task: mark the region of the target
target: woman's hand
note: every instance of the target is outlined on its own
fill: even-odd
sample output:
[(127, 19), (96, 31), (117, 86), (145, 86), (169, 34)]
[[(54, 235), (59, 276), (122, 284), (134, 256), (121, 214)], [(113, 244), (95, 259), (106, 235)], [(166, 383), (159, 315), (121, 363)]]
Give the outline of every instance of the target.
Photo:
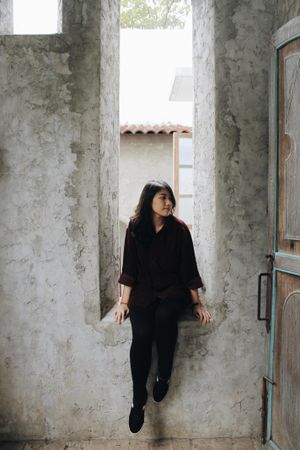
[(114, 313), (114, 317), (116, 322), (120, 324), (125, 320), (129, 312), (129, 306), (124, 303), (122, 303), (118, 305), (116, 310)]
[(200, 320), (203, 325), (206, 325), (207, 323), (212, 321), (212, 318), (209, 312), (203, 305), (197, 304), (197, 305), (193, 307), (193, 314)]

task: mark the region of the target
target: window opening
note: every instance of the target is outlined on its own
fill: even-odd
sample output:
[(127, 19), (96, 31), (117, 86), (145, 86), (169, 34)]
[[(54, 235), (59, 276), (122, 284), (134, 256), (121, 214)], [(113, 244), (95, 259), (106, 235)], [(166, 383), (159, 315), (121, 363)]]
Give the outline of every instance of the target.
[(61, 32), (61, 12), (62, 0), (13, 0), (13, 34), (29, 35), (38, 34), (53, 34)]
[[(182, 161), (175, 171), (173, 143), (173, 133), (178, 133), (178, 151), (183, 152), (183, 148), (189, 145), (180, 134), (183, 131), (192, 131), (193, 104), (192, 71), (192, 10), (190, 0), (180, 0), (172, 3), (170, 11), (170, 2), (163, 0), (156, 2), (149, 0), (121, 0), (120, 61), (120, 167), (119, 179), (120, 243), (122, 256), (126, 227), (137, 203), (142, 188), (149, 179), (162, 179), (168, 182), (174, 190), (180, 210), (176, 212), (192, 229), (193, 215), (192, 178), (184, 173), (191, 172), (190, 164), (186, 168)], [(189, 134), (189, 143), (193, 142)], [(192, 159), (191, 147), (189, 153)]]

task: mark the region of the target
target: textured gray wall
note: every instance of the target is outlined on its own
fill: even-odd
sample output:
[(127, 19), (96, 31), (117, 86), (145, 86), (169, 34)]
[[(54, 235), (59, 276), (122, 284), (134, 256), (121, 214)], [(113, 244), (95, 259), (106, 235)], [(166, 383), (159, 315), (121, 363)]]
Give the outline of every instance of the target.
[[(131, 399), (129, 351), (131, 333), (128, 321), (121, 326), (112, 323), (111, 312), (100, 322), (100, 305), (116, 296), (118, 204), (118, 54), (118, 0), (112, 0), (96, 0), (68, 0), (63, 3), (63, 36), (25, 37), (0, 37), (0, 63), (1, 237), (1, 272), (0, 351), (3, 356), (0, 369), (0, 432), (4, 438), (54, 438), (129, 437), (127, 417)], [(215, 322), (205, 329), (195, 322), (181, 322), (178, 344), (170, 393), (163, 406), (148, 402), (145, 425), (139, 437), (204, 437), (257, 435), (260, 431), (263, 326), (256, 322), (256, 283), (258, 271), (265, 268), (267, 182), (267, 103), (268, 44), (272, 27), (272, 2), (235, 1), (215, 2), (207, 0), (194, 3), (195, 76), (196, 95), (195, 116), (195, 240), (200, 269), (207, 287), (207, 300), (215, 314)], [(149, 393), (155, 370), (154, 364), (149, 382)]]
[[(0, 342), (2, 355), (0, 397), (0, 432), (9, 438), (75, 435), (79, 437), (111, 433), (104, 420), (111, 418), (108, 411), (113, 409), (111, 397), (106, 395), (104, 368), (110, 366), (105, 347), (100, 345), (103, 334), (97, 334), (90, 324), (99, 324), (100, 311), (99, 274), (99, 222), (100, 74), (100, 13), (98, 0), (70, 1), (64, 3), (64, 27), (67, 32), (64, 36), (23, 37), (19, 36), (1, 37), (0, 42), (0, 81), (1, 211), (1, 335)], [(87, 418), (94, 413), (93, 421)], [(103, 393), (95, 397), (95, 391)]]
[[(216, 311), (217, 327), (207, 340), (201, 376), (207, 393), (207, 406), (209, 410), (205, 420), (213, 424), (213, 412), (218, 431), (226, 436), (230, 429), (233, 434), (258, 434), (260, 429), (261, 379), (263, 372), (263, 360), (264, 328), (256, 320), (256, 297), (258, 272), (265, 270), (267, 212), (268, 94), (269, 46), (273, 18), (272, 13), (273, 1), (267, 0), (260, 2), (229, 0), (218, 2), (209, 0), (202, 2), (194, 1), (195, 82), (196, 92), (194, 141), (195, 145), (195, 231), (197, 252), (207, 288), (207, 300)], [(215, 367), (216, 375), (211, 377), (205, 367)], [(205, 419), (200, 411), (200, 421)], [(205, 173), (206, 163), (209, 169)]]
[(0, 35), (11, 34), (13, 33), (13, 0), (0, 0)]
[(216, 169), (215, 146), (215, 75), (214, 32), (215, 23), (214, 18), (214, 0), (208, 0), (202, 2), (194, 1), (193, 6), (193, 30), (194, 88), (194, 114), (193, 133), (194, 155), (194, 200), (195, 208), (193, 233), (196, 251), (199, 257), (199, 268), (205, 282), (206, 287), (210, 293), (211, 298), (217, 298), (216, 269), (217, 254), (216, 250)]
[[(13, 37), (0, 39), (1, 76), (0, 124), (1, 146), (1, 288), (1, 352), (4, 356), (1, 369), (1, 409), (0, 430), (10, 437), (52, 435), (71, 426), (68, 417), (74, 417), (74, 403), (78, 402), (78, 394), (73, 394), (84, 377), (81, 345), (86, 346), (89, 335), (85, 321), (85, 308), (89, 309), (91, 301), (99, 306), (99, 293), (97, 241), (97, 189), (98, 173), (93, 161), (97, 159), (98, 150), (99, 106), (95, 96), (89, 99), (74, 71), (75, 59), (79, 58), (80, 63), (93, 58), (82, 45), (70, 46), (66, 40), (54, 37), (34, 38)], [(91, 91), (97, 92), (98, 77), (89, 62), (90, 70), (87, 74)], [(89, 51), (94, 52), (91, 44)]]
[(275, 31), (290, 20), (297, 16), (300, 16), (300, 4), (299, 0), (276, 0), (275, 3), (274, 32)]
[(58, 0), (57, 5), (57, 33), (61, 33), (62, 31), (63, 13), (63, 0)]
[(109, 310), (116, 300), (117, 275), (119, 271), (119, 206), (118, 202), (119, 182), (118, 176), (119, 166), (120, 133), (119, 116), (119, 31), (119, 0), (107, 0), (101, 3), (100, 32), (100, 139), (99, 171), (100, 175), (99, 198), (99, 205), (101, 205), (99, 212), (100, 265), (101, 278), (100, 283), (101, 311), (101, 317)]

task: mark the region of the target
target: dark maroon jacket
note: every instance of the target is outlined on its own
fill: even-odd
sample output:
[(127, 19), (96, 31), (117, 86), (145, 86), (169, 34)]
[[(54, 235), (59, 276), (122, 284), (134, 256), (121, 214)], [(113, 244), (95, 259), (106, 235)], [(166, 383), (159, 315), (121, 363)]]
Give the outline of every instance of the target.
[(131, 221), (129, 222), (126, 232), (124, 248), (122, 272), (118, 280), (120, 284), (131, 286), (132, 289), (129, 301), (129, 305), (136, 305), (147, 306), (153, 302), (158, 298), (164, 299), (171, 296), (177, 297), (187, 304), (191, 303), (191, 295), (188, 289), (196, 289), (204, 286), (198, 271), (192, 239), (189, 229), (185, 223), (181, 220), (172, 215), (168, 216), (162, 229), (153, 236), (150, 246), (146, 247), (136, 239), (133, 230)]

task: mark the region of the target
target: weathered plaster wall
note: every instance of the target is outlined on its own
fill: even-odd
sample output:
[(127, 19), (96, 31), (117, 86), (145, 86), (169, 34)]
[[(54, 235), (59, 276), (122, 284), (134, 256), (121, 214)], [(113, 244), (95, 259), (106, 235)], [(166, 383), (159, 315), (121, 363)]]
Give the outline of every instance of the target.
[[(196, 93), (195, 122), (197, 126), (194, 131), (196, 187), (195, 210), (195, 232), (198, 244), (197, 248), (207, 286), (207, 301), (215, 307), (218, 327), (208, 338), (201, 376), (205, 383), (204, 404), (209, 405), (209, 411), (204, 418), (204, 409), (198, 408), (198, 420), (213, 423), (221, 434), (260, 434), (261, 380), (263, 373), (264, 328), (256, 319), (256, 295), (258, 274), (265, 269), (267, 217), (268, 93), (269, 47), (273, 18), (273, 1), (267, 0), (262, 2), (227, 0), (223, 2), (206, 1), (194, 3), (195, 61), (195, 78)], [(220, 365), (213, 376), (206, 368), (217, 367), (217, 360)], [(208, 160), (208, 175), (204, 174), (203, 164)], [(209, 239), (212, 251), (208, 253), (205, 239)], [(209, 179), (213, 180), (208, 188)]]
[(218, 287), (215, 280), (216, 261), (217, 257), (216, 248), (216, 186), (215, 130), (215, 69), (214, 46), (214, 0), (208, 0), (200, 2), (193, 2), (193, 48), (194, 70), (194, 114), (193, 133), (194, 155), (194, 203), (195, 207), (194, 216), (194, 231), (193, 229), (195, 247), (199, 262), (199, 268), (205, 282), (205, 286), (210, 293), (211, 298), (217, 298), (217, 291)]
[(13, 33), (13, 0), (0, 0), (0, 35), (11, 34)]
[(63, 0), (57, 0), (57, 33), (61, 33), (62, 31), (63, 13)]
[[(20, 437), (53, 437), (71, 435), (81, 438), (85, 436), (110, 434), (118, 413), (114, 406), (105, 370), (111, 366), (110, 358), (114, 358), (103, 344), (106, 332), (96, 332), (93, 326), (99, 323), (100, 314), (99, 269), (99, 225), (100, 69), (100, 13), (98, 0), (64, 2), (64, 26), (67, 33), (62, 36), (25, 37), (17, 36), (1, 37), (0, 42), (0, 81), (1, 213), (1, 327), (1, 353), (0, 432), (2, 436), (12, 439)], [(120, 369), (113, 364), (117, 378)]]
[(117, 276), (119, 272), (119, 206), (118, 202), (119, 184), (118, 174), (119, 168), (120, 131), (119, 118), (119, 43), (120, 39), (119, 12), (119, 0), (107, 0), (101, 3), (100, 30), (100, 144), (99, 167), (100, 176), (99, 199), (99, 232), (101, 281), (100, 285), (101, 307), (101, 318), (110, 309), (116, 300)]
[(275, 3), (275, 9), (274, 26), (273, 30), (275, 31), (290, 20), (296, 17), (296, 16), (300, 16), (300, 4), (299, 0), (276, 0)]
[[(71, 395), (76, 390), (80, 391), (79, 380), (85, 363), (80, 347), (87, 345), (88, 335), (83, 338), (85, 327), (84, 306), (85, 296), (99, 296), (99, 281), (97, 277), (98, 253), (90, 246), (97, 238), (97, 190), (93, 187), (98, 178), (97, 169), (92, 163), (91, 153), (97, 158), (98, 145), (86, 135), (83, 127), (91, 127), (91, 137), (95, 134), (98, 114), (90, 110), (87, 122), (82, 107), (85, 95), (79, 93), (73, 71), (74, 53), (67, 42), (58, 38), (20, 38), (1, 38), (0, 44), (1, 72), (1, 200), (1, 352), (3, 356), (1, 371), (1, 409), (0, 429), (7, 437), (53, 435), (60, 429), (69, 429), (68, 418), (75, 415), (74, 410), (78, 395)], [(85, 201), (86, 187), (80, 193), (81, 181), (86, 171), (91, 182), (89, 198)], [(81, 46), (80, 56), (85, 56)]]
[[(54, 438), (77, 439), (129, 436), (127, 421), (131, 398), (129, 351), (131, 333), (128, 320), (122, 326), (114, 325), (110, 314), (100, 321), (100, 300), (115, 292), (118, 261), (115, 251), (118, 245), (117, 152), (119, 133), (117, 101), (118, 0), (103, 0), (93, 0), (65, 0), (63, 7), (63, 35), (47, 37), (0, 37), (0, 57), (1, 237), (1, 274), (0, 349), (2, 356), (0, 370), (0, 432), (3, 438)], [(256, 276), (264, 264), (266, 217), (267, 103), (263, 100), (267, 92), (268, 45), (272, 19), (270, 2), (228, 1), (221, 5), (207, 0), (194, 3), (196, 92), (195, 125), (196, 175), (195, 236), (200, 269), (207, 287), (207, 301), (215, 312), (215, 322), (205, 329), (195, 322), (181, 322), (173, 376), (169, 395), (163, 405), (148, 403), (145, 426), (138, 437), (203, 437), (255, 435), (259, 433), (263, 327), (256, 323)], [(154, 364), (149, 381), (150, 394), (155, 371)], [(209, 177), (200, 166), (207, 160)]]

